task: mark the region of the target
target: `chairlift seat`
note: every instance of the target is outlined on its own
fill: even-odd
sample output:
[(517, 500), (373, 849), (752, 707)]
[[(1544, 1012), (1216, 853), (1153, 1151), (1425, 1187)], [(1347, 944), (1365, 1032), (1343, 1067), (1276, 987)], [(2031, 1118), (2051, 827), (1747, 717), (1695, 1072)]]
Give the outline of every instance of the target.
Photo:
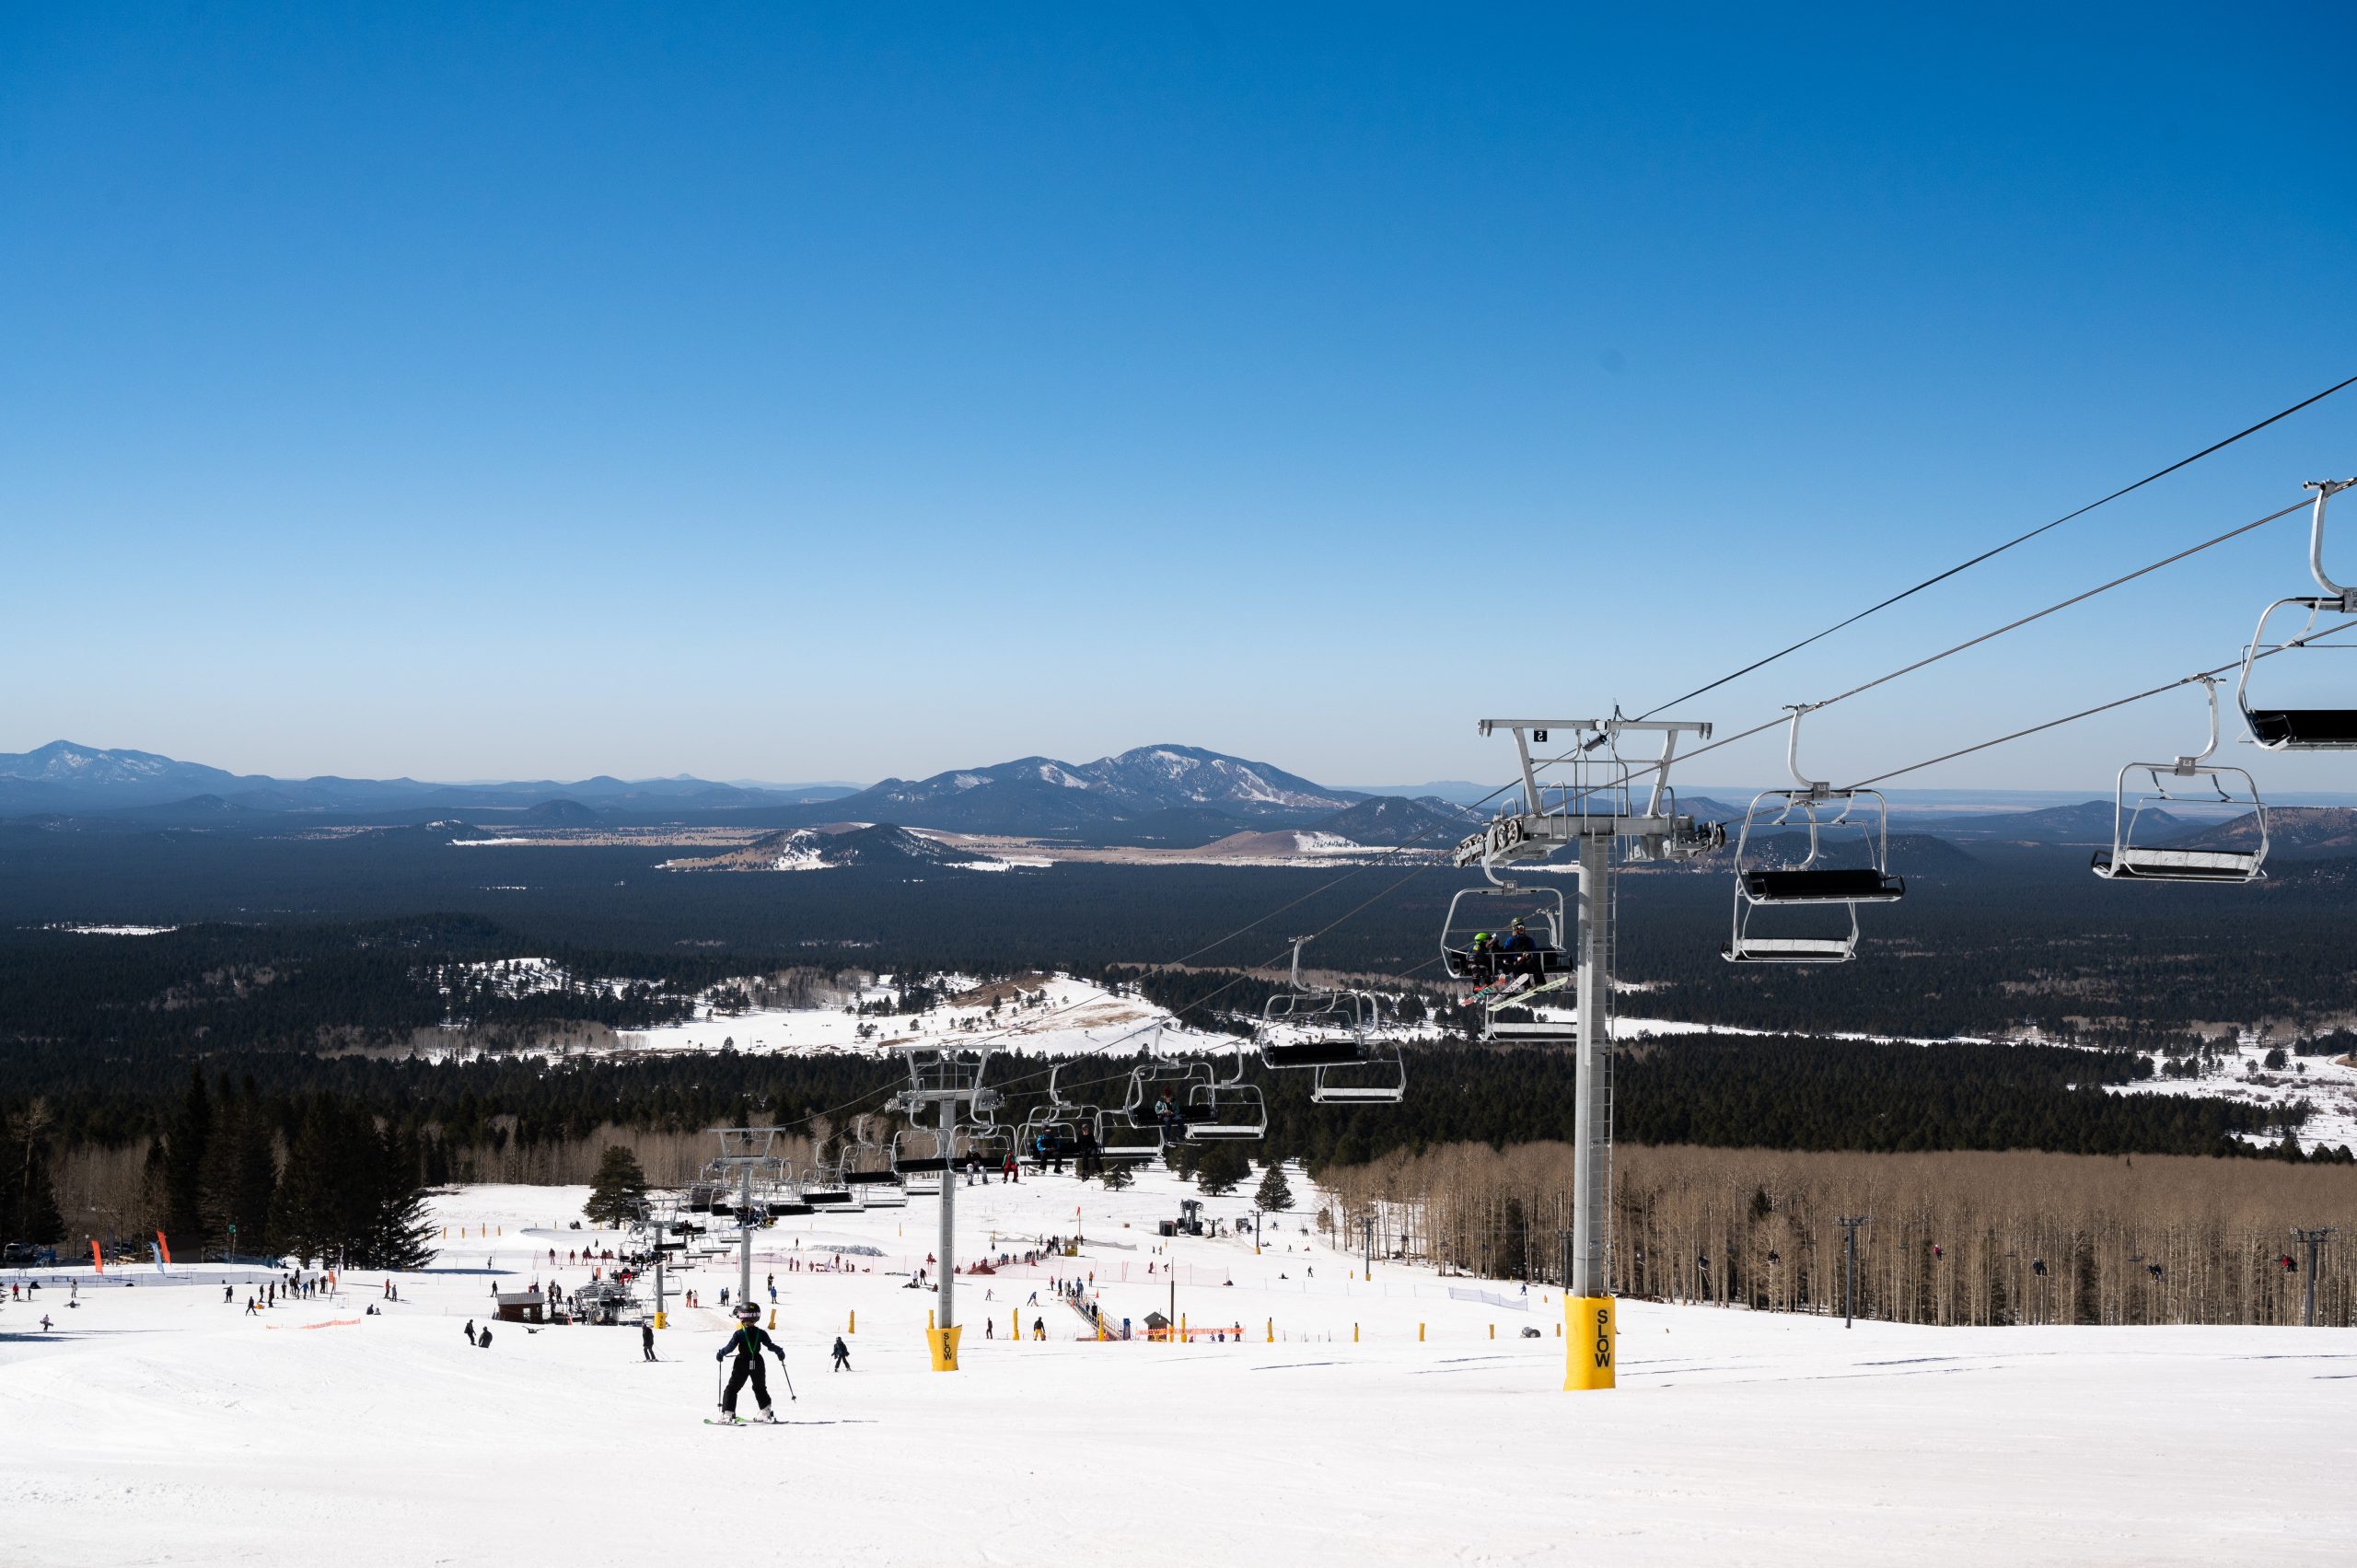
[(1353, 1063), (1361, 1060), (1364, 1054), (1358, 1040), (1349, 1036), (1337, 1036), (1287, 1044), (1271, 1043), (1261, 1046), (1260, 1053), (1265, 1065), (1272, 1069), (1318, 1067)]
[(1781, 870), (1747, 870), (1742, 874), (1745, 895), (1756, 903), (1845, 903), (1898, 901), (1905, 893), (1905, 879), (1870, 867)]
[(781, 1216), (791, 1216), (807, 1215), (815, 1212), (814, 1205), (807, 1202), (786, 1201), (774, 1202), (770, 1207), (773, 1214)]
[(2283, 710), (2247, 710), (2246, 716), (2256, 743), (2267, 749), (2357, 749), (2357, 710), (2331, 709), (2287, 709)]
[(1818, 963), (1848, 961), (1855, 957), (1855, 940), (1840, 938), (1748, 938), (1723, 945), (1722, 957), (1731, 962), (1783, 963)]
[(1373, 1085), (1330, 1085), (1324, 1082), (1320, 1079), (1313, 1083), (1311, 1099), (1316, 1104), (1399, 1104), (1404, 1099), (1405, 1081)]
[(803, 1202), (815, 1206), (833, 1207), (846, 1205), (854, 1201), (849, 1189), (813, 1189), (806, 1191)]
[(2254, 852), (2204, 851), (2130, 845), (2118, 853), (2103, 849), (2094, 853), (2092, 866), (2097, 875), (2115, 879), (2171, 881), (2246, 882), (2263, 877), (2259, 855)]

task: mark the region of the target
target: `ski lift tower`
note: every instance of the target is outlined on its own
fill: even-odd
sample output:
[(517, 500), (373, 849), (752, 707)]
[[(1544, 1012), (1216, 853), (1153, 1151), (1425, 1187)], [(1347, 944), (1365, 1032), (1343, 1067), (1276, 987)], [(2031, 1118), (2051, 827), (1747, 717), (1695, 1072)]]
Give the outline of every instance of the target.
[[(1493, 884), (1498, 865), (1547, 860), (1559, 849), (1576, 848), (1578, 854), (1574, 1199), (1572, 1266), (1566, 1303), (1567, 1389), (1610, 1388), (1616, 1382), (1615, 1318), (1609, 1289), (1610, 1085), (1615, 851), (1642, 861), (1683, 860), (1722, 845), (1724, 830), (1679, 814), (1668, 777), (1680, 737), (1710, 738), (1707, 722), (1625, 720), (1616, 715), (1601, 719), (1482, 719), (1480, 735), (1508, 730), (1515, 740), (1521, 774), (1520, 798), (1455, 849), (1456, 865), (1480, 867)], [(1619, 753), (1624, 737), (1659, 736), (1658, 754), (1633, 765)], [(1642, 770), (1650, 775), (1640, 804), (1631, 788)]]
[[(910, 1085), (894, 1098), (894, 1106), (913, 1115), (923, 1105), (936, 1106), (937, 1157), (941, 1174), (936, 1324), (927, 1336), (934, 1371), (957, 1371), (958, 1332), (954, 1317), (955, 1244), (954, 1234), (956, 1135), (961, 1104), (985, 1114), (1003, 1103), (1004, 1095), (981, 1082), (993, 1049), (985, 1045), (972, 1049), (908, 1048)], [(935, 1161), (895, 1162), (901, 1169), (927, 1169)]]
[(783, 1177), (783, 1160), (775, 1153), (777, 1138), (785, 1129), (777, 1126), (711, 1128), (719, 1137), (722, 1153), (712, 1167), (723, 1181), (732, 1170), (737, 1176), (739, 1191), (737, 1213), (740, 1240), (740, 1267), (739, 1305), (751, 1300), (751, 1232), (753, 1227), (752, 1184), (756, 1172), (761, 1172), (765, 1182)]

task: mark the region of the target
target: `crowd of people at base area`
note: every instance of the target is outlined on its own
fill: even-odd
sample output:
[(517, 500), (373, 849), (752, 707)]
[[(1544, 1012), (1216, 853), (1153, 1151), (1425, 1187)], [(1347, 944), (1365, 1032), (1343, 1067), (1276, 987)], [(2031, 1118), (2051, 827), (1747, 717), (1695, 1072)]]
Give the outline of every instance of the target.
[(784, 1264), (789, 1272), (872, 1272), (872, 1265), (865, 1267), (847, 1262), (840, 1254), (834, 1254), (824, 1260), (810, 1260), (799, 1258), (788, 1258)]
[[(585, 1262), (593, 1263), (616, 1260), (616, 1254), (611, 1248), (601, 1250), (587, 1249), (569, 1249), (565, 1252), (563, 1260), (568, 1266)], [(556, 1249), (551, 1248), (548, 1252), (548, 1261), (552, 1267), (559, 1261)]]

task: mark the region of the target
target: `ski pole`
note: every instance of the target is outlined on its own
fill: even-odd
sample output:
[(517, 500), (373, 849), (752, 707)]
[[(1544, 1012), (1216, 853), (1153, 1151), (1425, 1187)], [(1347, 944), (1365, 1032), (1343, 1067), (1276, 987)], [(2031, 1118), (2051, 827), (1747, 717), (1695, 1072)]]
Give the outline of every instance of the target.
[(798, 1394), (795, 1393), (784, 1358), (781, 1353), (778, 1358), (782, 1376), (789, 1392), (789, 1400), (798, 1403)]

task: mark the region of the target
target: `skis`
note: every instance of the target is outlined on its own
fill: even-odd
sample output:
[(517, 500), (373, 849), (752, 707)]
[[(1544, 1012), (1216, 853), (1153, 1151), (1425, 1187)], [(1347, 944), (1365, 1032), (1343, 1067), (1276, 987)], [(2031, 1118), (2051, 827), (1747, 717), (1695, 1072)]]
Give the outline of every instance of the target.
[(1507, 1005), (1516, 1005), (1531, 997), (1563, 987), (1577, 979), (1574, 972), (1534, 985), (1527, 973), (1509, 976), (1481, 987), (1467, 997), (1462, 1005), (1467, 1007), (1480, 1007), (1490, 1011)]
[(783, 1425), (772, 1414), (755, 1420), (731, 1416), (724, 1418), (703, 1418), (703, 1424), (728, 1427), (742, 1427), (762, 1425)]
[(1577, 978), (1575, 973), (1562, 975), (1556, 979), (1528, 989), (1500, 996), (1486, 1004), (1486, 1009), (1494, 1011), (1497, 1007), (1512, 1004), (1519, 1004), (1530, 998), (1572, 983)]
[(1528, 982), (1529, 977), (1523, 973), (1505, 977), (1479, 988), (1464, 1000), (1463, 1005), (1469, 1007), (1485, 1005), (1492, 998), (1514, 994)]

